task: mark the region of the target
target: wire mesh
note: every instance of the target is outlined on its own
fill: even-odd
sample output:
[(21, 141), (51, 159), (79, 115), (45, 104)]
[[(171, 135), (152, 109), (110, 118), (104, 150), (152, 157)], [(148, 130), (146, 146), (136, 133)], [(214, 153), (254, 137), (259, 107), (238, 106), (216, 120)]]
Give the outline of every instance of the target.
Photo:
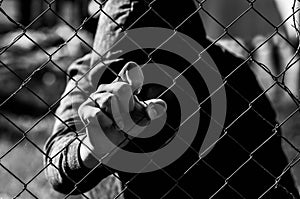
[[(273, 188), (282, 189), (291, 198), (297, 198), (296, 195), (280, 184), (281, 178), (291, 172), (297, 185), (297, 164), (299, 160), (299, 143), (297, 143), (297, 116), (300, 104), (297, 86), (300, 82), (295, 82), (291, 74), (297, 79), (298, 57), (300, 46), (298, 41), (299, 33), (297, 17), (299, 10), (295, 0), (292, 10), (291, 15), (279, 24), (273, 24), (256, 6), (257, 0), (243, 0), (248, 4), (247, 8), (228, 25), (223, 25), (206, 7), (206, 3), (211, 0), (205, 0), (196, 2), (197, 8), (176, 27), (169, 24), (168, 28), (175, 33), (159, 45), (155, 46), (151, 52), (146, 51), (135, 39), (125, 34), (130, 41), (149, 58), (148, 62), (153, 61), (152, 55), (161, 49), (163, 45), (173, 38), (195, 13), (201, 12), (217, 24), (224, 31), (221, 35), (212, 41), (210, 45), (204, 48), (204, 52), (208, 51), (214, 45), (228, 41), (235, 46), (233, 51), (243, 52), (244, 61), (227, 75), (222, 77), (225, 85), (232, 89), (236, 96), (242, 99), (248, 105), (226, 126), (219, 125), (223, 130), (222, 134), (211, 147), (228, 138), (237, 148), (245, 153), (245, 160), (229, 174), (225, 175), (218, 170), (219, 166), (212, 164), (204, 158), (205, 152), (201, 153), (189, 168), (185, 169), (177, 179), (172, 176), (165, 169), (154, 162), (151, 156), (148, 157), (152, 164), (156, 165), (162, 173), (167, 176), (175, 182), (161, 198), (165, 197), (176, 188), (184, 192), (187, 198), (193, 198), (178, 182), (186, 175), (200, 162), (212, 170), (223, 182), (215, 192), (211, 194), (209, 198), (222, 198), (222, 191), (227, 187), (239, 198), (246, 198), (250, 197), (231, 184), (232, 179), (252, 162), (267, 175), (271, 176), (273, 183), (266, 184), (264, 191), (256, 198), (264, 198)], [(91, 41), (81, 32), (93, 19), (98, 13), (113, 18), (102, 9), (106, 2), (100, 2), (94, 1), (97, 7), (97, 11), (80, 21), (79, 26), (60, 14), (56, 7), (61, 1), (55, 0), (51, 1), (40, 0), (46, 7), (26, 25), (20, 23), (4, 9), (5, 0), (0, 0), (0, 12), (9, 23), (13, 25), (17, 31), (10, 37), (10, 41), (1, 47), (0, 56), (0, 61), (2, 73), (11, 76), (10, 81), (17, 81), (17, 86), (12, 87), (11, 91), (1, 96), (0, 113), (3, 132), (10, 128), (17, 134), (12, 143), (4, 144), (0, 154), (1, 178), (9, 177), (14, 183), (16, 190), (11, 191), (9, 187), (0, 188), (0, 197), (27, 198), (41, 198), (45, 197), (35, 189), (40, 189), (39, 182), (46, 184), (44, 188), (46, 193), (51, 189), (44, 178), (44, 171), (50, 166), (59, 169), (52, 161), (74, 142), (82, 142), (79, 137), (75, 137), (70, 143), (57, 152), (55, 156), (49, 157), (50, 161), (43, 165), (40, 161), (35, 171), (24, 177), (18, 169), (23, 170), (31, 165), (22, 165), (22, 156), (24, 156), (24, 162), (32, 160), (24, 155), (21, 151), (27, 147), (29, 151), (41, 161), (48, 155), (43, 149), (44, 142), (51, 132), (54, 118), (68, 127), (67, 122), (56, 113), (57, 106), (73, 91), (79, 89), (88, 99), (89, 95), (79, 85), (99, 63), (103, 64), (117, 76), (116, 72), (110, 69), (106, 62), (101, 59), (105, 56), (94, 48)], [(227, 132), (239, 120), (251, 110), (264, 122), (272, 127), (272, 133), (251, 150), (233, 136)], [(80, 193), (79, 196), (85, 198), (123, 198), (124, 192), (129, 192), (137, 198), (143, 198), (129, 186), (143, 171), (144, 167), (126, 182), (113, 172), (111, 168), (106, 168), (112, 175), (88, 193)], [(259, 42), (249, 45), (230, 33), (231, 28), (250, 12), (253, 12), (272, 28), (272, 33), (265, 37), (260, 38)], [(31, 31), (39, 21), (49, 14), (67, 28), (61, 31), (69, 30), (68, 36), (51, 49), (46, 45), (36, 40), (36, 36)], [(253, 99), (248, 99), (238, 90), (227, 82), (245, 63), (249, 63), (257, 76), (257, 79), (263, 79), (261, 84), (264, 90)], [(271, 139), (279, 136), (288, 157), (288, 163), (279, 175), (274, 173), (259, 160), (255, 158), (256, 152), (264, 149)], [(19, 69), (13, 64), (9, 64), (7, 57), (25, 37), (42, 58), (35, 63), (33, 68)], [(91, 52), (95, 57), (100, 57), (80, 79), (74, 79), (67, 71), (68, 66), (78, 57), (82, 56), (86, 52)], [(26, 96), (40, 107), (41, 111), (29, 122), (11, 113), (15, 104), (19, 103), (18, 98)], [(255, 109), (255, 104), (261, 101), (264, 95), (268, 96), (278, 114), (279, 123), (275, 125), (262, 114)], [(75, 85), (60, 97), (65, 85), (59, 85), (60, 90), (55, 90), (46, 96), (41, 90), (46, 89), (55, 84), (53, 73), (60, 79), (68, 78)], [(68, 178), (74, 185), (73, 189), (67, 194), (61, 195), (53, 191), (47, 197), (76, 198), (73, 194), (76, 190), (80, 192), (78, 185), (87, 178), (94, 171), (95, 167), (85, 177), (78, 181)], [(66, 48), (81, 48), (76, 46), (67, 47), (76, 40), (85, 48), (84, 53), (68, 54), (71, 58), (63, 63), (60, 59)], [(160, 68), (158, 69), (173, 82), (166, 90), (170, 90), (174, 86), (181, 88), (176, 82), (183, 76), (186, 70), (175, 76)], [(199, 103), (198, 100), (183, 91), (183, 95), (187, 96), (197, 107), (180, 125), (182, 125), (201, 110), (201, 106), (205, 101)], [(148, 1), (144, 0), (149, 9), (131, 24), (143, 19), (144, 14), (148, 12), (155, 12), (162, 21), (168, 22), (156, 12), (154, 4), (160, 0)], [(289, 38), (284, 30), (287, 20), (291, 18), (297, 39)], [(267, 55), (260, 55), (269, 45), (273, 46), (270, 64), (263, 61)], [(35, 86), (37, 79), (42, 77), (46, 86), (39, 85)], [(284, 47), (288, 48), (292, 52), (290, 55), (284, 56)], [(77, 129), (76, 135), (86, 130), (88, 123), (84, 127)], [(286, 123), (293, 126), (292, 134), (285, 127)], [(22, 154), (14, 162), (9, 163), (14, 155)], [(219, 91), (217, 89), (206, 98), (210, 98)], [(118, 27), (123, 27), (116, 20), (115, 22)], [(179, 130), (168, 125), (175, 132)], [(101, 158), (97, 167), (102, 165)], [(26, 74), (21, 73), (22, 70), (27, 70)], [(134, 142), (127, 137), (126, 141)], [(203, 53), (193, 50), (196, 54)], [(25, 108), (20, 106), (15, 109), (20, 109)], [(27, 111), (31, 113), (30, 106)], [(125, 32), (129, 30), (121, 28)], [(282, 128), (283, 134), (279, 133)], [(195, 149), (194, 153), (199, 154)], [(17, 168), (14, 164), (20, 165)], [(296, 89), (292, 87), (296, 84)], [(257, 176), (257, 181), (261, 180)]]

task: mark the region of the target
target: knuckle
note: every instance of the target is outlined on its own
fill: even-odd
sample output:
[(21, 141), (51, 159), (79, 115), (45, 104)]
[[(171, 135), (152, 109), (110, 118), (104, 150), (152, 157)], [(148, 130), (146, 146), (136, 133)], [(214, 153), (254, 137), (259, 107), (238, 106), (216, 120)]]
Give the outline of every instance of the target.
[(106, 106), (106, 108), (110, 106), (112, 99), (114, 96), (113, 94), (109, 93), (105, 93), (102, 97), (97, 100), (97, 102), (100, 107), (101, 108), (105, 108)]
[(105, 86), (106, 88), (107, 84), (100, 84), (98, 87), (96, 92), (100, 92), (100, 93), (105, 91)]
[(88, 106), (86, 102), (85, 102), (83, 103), (79, 106), (77, 111), (78, 113), (79, 118), (84, 122), (88, 119), (89, 119), (90, 115), (88, 113), (90, 112), (86, 110), (88, 110)]
[(128, 84), (126, 83), (122, 83), (124, 84), (120, 84), (117, 90), (117, 94), (120, 96), (127, 94), (131, 92), (131, 86)]
[(111, 104), (116, 98), (117, 97), (113, 94), (109, 93), (106, 98), (105, 101), (107, 103)]
[(81, 104), (78, 109), (78, 113), (80, 117), (81, 116), (83, 112), (84, 106), (84, 104)]
[(92, 100), (87, 99), (89, 100), (84, 101), (78, 108), (78, 110), (77, 108), (78, 113), (83, 113), (86, 108), (90, 102)]

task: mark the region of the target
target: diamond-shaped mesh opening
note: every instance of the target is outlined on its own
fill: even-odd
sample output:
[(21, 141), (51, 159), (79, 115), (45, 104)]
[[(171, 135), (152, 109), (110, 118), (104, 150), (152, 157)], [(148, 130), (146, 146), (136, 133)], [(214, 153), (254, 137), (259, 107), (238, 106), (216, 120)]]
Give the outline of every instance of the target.
[(10, 29), (11, 28), (16, 28), (15, 26), (7, 17), (8, 15), (11, 19), (16, 20), (17, 20), (18, 17), (20, 17), (20, 15), (17, 10), (16, 8), (18, 5), (18, 1), (14, 1), (14, 0), (12, 1), (6, 1), (1, 3), (1, 7), (2, 9), (0, 13), (1, 24), (3, 25), (3, 31), (6, 31)]
[[(9, 143), (2, 142), (1, 153), (1, 165), (2, 169), (1, 171), (2, 175), (2, 179), (6, 179), (1, 186), (2, 190), (0, 191), (12, 195), (23, 194), (27, 194), (31, 195), (30, 198), (37, 198), (32, 195), (35, 192), (31, 192), (27, 187), (31, 178), (35, 176), (39, 171), (43, 169), (41, 151), (37, 150), (36, 146), (32, 145), (30, 142), (25, 139), (17, 141), (13, 146)], [(22, 162), (22, 164), (19, 163)]]

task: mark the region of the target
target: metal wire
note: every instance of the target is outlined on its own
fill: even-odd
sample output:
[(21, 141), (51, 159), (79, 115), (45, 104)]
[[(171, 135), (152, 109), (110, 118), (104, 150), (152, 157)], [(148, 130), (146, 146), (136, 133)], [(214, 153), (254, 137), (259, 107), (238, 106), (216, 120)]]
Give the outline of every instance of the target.
[[(255, 7), (256, 0), (244, 0), (249, 4), (248, 8), (233, 20), (229, 25), (225, 26), (205, 8), (205, 2), (210, 0), (197, 1), (198, 8), (176, 27), (172, 27), (167, 21), (158, 14), (152, 6), (157, 0), (150, 2), (145, 1), (150, 8), (145, 12), (152, 11), (170, 26), (174, 33), (159, 46), (148, 54), (133, 38), (127, 37), (130, 40), (149, 58), (149, 62), (153, 61), (151, 57), (153, 53), (160, 49), (163, 44), (177, 35), (178, 29), (186, 23), (189, 18), (200, 11), (205, 13), (225, 31), (207, 47), (203, 50), (204, 52), (219, 42), (225, 37), (230, 39), (240, 46), (248, 55), (243, 63), (238, 66), (229, 74), (224, 78), (224, 84), (220, 88), (226, 84), (229, 87), (249, 106), (229, 124), (223, 128), (223, 134), (218, 140), (199, 156), (198, 160), (177, 179), (175, 179), (171, 176), (166, 171), (153, 161), (151, 156), (148, 157), (151, 163), (155, 164), (162, 171), (172, 179), (177, 182), (190, 171), (198, 162), (202, 162), (223, 179), (224, 183), (210, 198), (214, 198), (227, 186), (241, 198), (249, 198), (231, 185), (230, 180), (248, 163), (252, 161), (275, 180), (273, 184), (268, 184), (268, 189), (258, 197), (261, 198), (269, 192), (273, 187), (278, 187), (284, 190), (292, 198), (297, 198), (279, 183), (282, 177), (294, 167), (300, 160), (299, 150), (298, 146), (285, 135), (278, 134), (278, 130), (295, 115), (299, 112), (300, 107), (300, 103), (298, 95), (291, 91), (286, 84), (286, 75), (289, 70), (294, 67), (298, 67), (300, 42), (296, 45), (279, 30), (281, 29), (289, 18), (293, 19), (295, 31), (299, 39), (298, 23), (295, 16), (299, 14), (299, 8), (296, 8), (296, 0), (294, 0), (293, 12), (291, 16), (278, 25), (274, 24)], [(53, 60), (53, 56), (69, 43), (73, 38), (77, 38), (83, 43), (94, 53), (100, 57), (104, 56), (98, 52), (83, 38), (79, 35), (79, 31), (98, 13), (104, 14), (113, 19), (102, 10), (103, 4), (97, 2), (100, 9), (91, 16), (84, 19), (77, 28), (72, 25), (57, 12), (53, 6), (56, 1), (39, 0), (49, 6), (44, 10), (27, 25), (25, 26), (19, 23), (8, 14), (2, 7), (4, 0), (0, 0), (0, 12), (8, 21), (16, 26), (22, 32), (14, 37), (8, 44), (1, 48), (0, 55), (5, 55), (11, 47), (19, 41), (22, 37), (26, 37), (30, 41), (47, 56), (47, 60), (43, 64), (39, 66), (25, 78), (16, 73), (13, 68), (0, 59), (1, 67), (5, 68), (13, 75), (22, 82), (19, 87), (2, 101), (0, 105), (0, 115), (4, 118), (22, 134), (22, 138), (17, 142), (8, 150), (0, 156), (0, 166), (23, 185), (23, 189), (13, 197), (17, 198), (25, 191), (34, 198), (39, 198), (33, 192), (28, 189), (28, 185), (50, 165), (56, 167), (51, 163), (46, 165), (33, 175), (29, 181), (25, 182), (16, 175), (7, 167), (1, 162), (5, 157), (19, 146), (21, 142), (25, 140), (32, 144), (43, 156), (48, 156), (29, 136), (32, 130), (41, 122), (50, 115), (68, 126), (65, 121), (55, 114), (55, 108), (60, 102), (65, 97), (74, 89), (78, 89), (85, 93), (78, 85), (80, 81), (89, 74), (94, 67), (101, 62), (117, 76), (117, 74), (107, 66), (101, 60), (93, 64), (90, 69), (81, 79), (75, 80), (60, 66)], [(27, 90), (40, 100), (41, 103), (48, 107), (48, 111), (39, 118), (30, 128), (25, 131), (21, 128), (1, 110), (7, 103), (23, 89)], [(28, 85), (34, 77), (38, 76), (38, 72), (43, 71), (49, 63), (53, 64), (65, 77), (76, 83), (76, 86), (63, 96), (52, 104), (49, 104), (32, 89)], [(51, 53), (48, 52), (27, 33), (32, 28), (33, 24), (50, 12), (73, 31), (73, 35)], [(273, 129), (273, 133), (258, 146), (254, 150), (250, 151), (227, 132), (237, 121), (250, 111), (254, 112)], [(203, 154), (219, 142), (226, 137), (230, 139), (243, 151), (248, 155), (247, 159), (232, 173), (228, 177), (221, 174), (216, 167), (203, 159)], [(250, 101), (237, 90), (234, 85), (230, 85), (227, 81), (234, 74), (247, 62), (257, 66), (268, 74), (273, 83), (266, 88), (261, 94), (251, 101)], [(273, 32), (261, 43), (251, 50), (230, 33), (228, 30), (250, 11), (255, 12), (259, 17), (273, 28)], [(262, 148), (271, 139), (276, 136), (280, 136), (282, 141), (294, 150), (296, 154), (289, 162), (287, 166), (278, 177), (258, 161), (253, 155)], [(289, 97), (294, 103), (295, 107), (291, 113), (275, 125), (262, 115), (259, 111), (255, 110), (254, 104), (276, 86), (280, 87)], [(271, 41), (275, 35), (278, 36), (288, 44), (295, 52), (279, 74), (274, 74), (271, 69), (272, 66), (265, 65), (256, 59), (255, 55), (262, 46)], [(185, 74), (186, 70), (193, 66), (193, 62), (189, 67), (174, 78), (167, 72), (157, 66), (166, 76), (166, 78), (172, 79), (174, 83), (168, 90), (174, 86), (181, 88), (175, 81)], [(123, 189), (113, 198), (123, 198), (123, 191), (129, 191), (135, 194), (128, 188), (127, 184), (134, 180), (140, 174), (138, 173), (128, 182), (123, 182)], [(63, 197), (68, 199), (74, 191), (78, 189), (78, 184), (86, 178), (93, 170), (78, 182), (74, 182), (74, 189), (68, 194)], [(218, 89), (199, 104), (197, 104), (198, 108), (195, 112), (190, 113), (190, 117), (199, 112), (201, 105), (218, 91)], [(175, 188), (178, 188), (187, 194), (189, 194), (177, 183), (165, 194), (165, 196)], [(195, 102), (198, 102), (191, 95), (185, 94)], [(203, 53), (193, 49), (196, 55)], [(139, 20), (143, 20), (143, 14), (133, 24)], [(85, 128), (90, 124), (86, 124), (84, 128), (79, 130), (77, 134)], [(82, 197), (89, 198), (86, 194), (82, 193)], [(180, 124), (180, 126), (184, 124), (188, 118)], [(179, 129), (174, 129), (168, 124), (175, 132)], [(102, 158), (98, 163), (102, 165)], [(62, 151), (60, 151), (55, 155), (59, 155)], [(213, 117), (211, 119), (218, 123)], [(82, 141), (77, 138), (73, 140)], [(117, 22), (113, 22), (121, 27)], [(118, 175), (113, 175), (118, 179)], [(183, 141), (185, 139), (178, 137)], [(56, 157), (48, 157), (52, 159)]]

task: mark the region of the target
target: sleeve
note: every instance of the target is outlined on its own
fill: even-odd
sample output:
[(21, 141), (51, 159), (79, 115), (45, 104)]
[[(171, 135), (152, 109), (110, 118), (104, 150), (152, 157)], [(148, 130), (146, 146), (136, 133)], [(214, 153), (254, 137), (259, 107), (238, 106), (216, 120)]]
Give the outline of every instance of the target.
[[(79, 117), (77, 111), (79, 106), (86, 100), (90, 93), (92, 87), (86, 76), (89, 73), (90, 53), (82, 58), (74, 62), (68, 69), (69, 79), (64, 92), (61, 98), (60, 104), (54, 115), (55, 117), (55, 122), (52, 134), (45, 145), (45, 151), (46, 155), (44, 160), (45, 172), (50, 183), (55, 190), (65, 194), (79, 194), (88, 191), (97, 185), (100, 181), (114, 172), (103, 164), (99, 164), (96, 168), (92, 169), (86, 168), (80, 157), (79, 152), (81, 141), (86, 135), (85, 134), (84, 126)], [(110, 60), (109, 63), (115, 62), (114, 60)]]

